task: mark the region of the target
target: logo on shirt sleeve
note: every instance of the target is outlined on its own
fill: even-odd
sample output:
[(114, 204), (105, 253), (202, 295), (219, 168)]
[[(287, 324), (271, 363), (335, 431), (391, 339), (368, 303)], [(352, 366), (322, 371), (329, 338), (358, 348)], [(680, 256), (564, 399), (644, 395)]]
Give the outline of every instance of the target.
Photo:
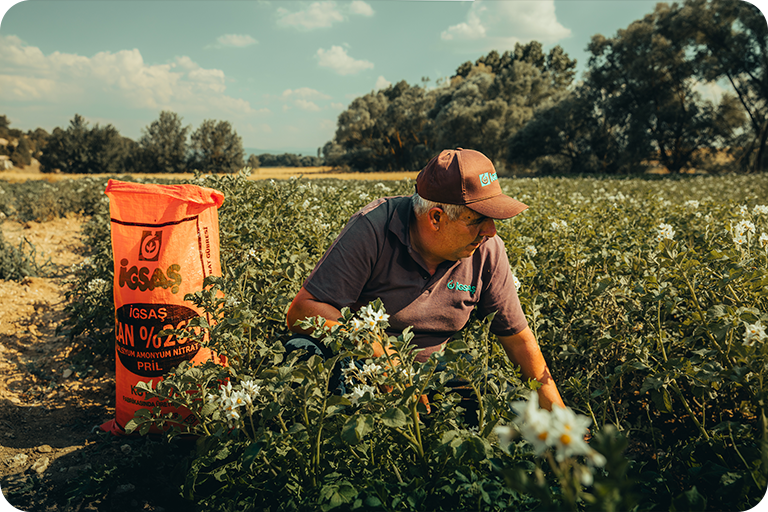
[(468, 291), (470, 294), (474, 294), (476, 290), (476, 286), (472, 285), (472, 286), (460, 283), (458, 281), (450, 280), (446, 285), (449, 290), (460, 291)]

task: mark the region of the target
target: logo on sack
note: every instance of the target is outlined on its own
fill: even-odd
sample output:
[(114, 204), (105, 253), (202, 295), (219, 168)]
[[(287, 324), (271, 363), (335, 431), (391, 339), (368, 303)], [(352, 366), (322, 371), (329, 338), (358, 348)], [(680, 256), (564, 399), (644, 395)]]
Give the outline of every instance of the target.
[(142, 235), (140, 244), (138, 257), (139, 261), (157, 261), (159, 257), (160, 249), (162, 245), (162, 231), (142, 231)]
[(475, 293), (476, 289), (476, 286), (472, 286), (463, 284), (452, 280), (447, 283), (447, 288), (450, 290), (463, 291), (467, 291), (471, 294)]
[(483, 173), (479, 175), (480, 182), (483, 187), (488, 185), (497, 180), (498, 179), (497, 174), (496, 172), (492, 173)]

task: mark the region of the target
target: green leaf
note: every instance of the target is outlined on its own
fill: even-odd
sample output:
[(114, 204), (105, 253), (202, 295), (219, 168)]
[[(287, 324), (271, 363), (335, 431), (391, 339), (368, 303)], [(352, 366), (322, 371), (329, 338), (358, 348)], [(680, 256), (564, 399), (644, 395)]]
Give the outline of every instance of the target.
[(250, 468), (253, 462), (258, 455), (266, 444), (265, 442), (261, 441), (255, 441), (249, 445), (246, 449), (243, 454), (243, 464), (246, 468)]
[(372, 430), (375, 421), (371, 415), (359, 415), (350, 418), (343, 426), (341, 436), (345, 442), (351, 445), (355, 445), (361, 441), (366, 434)]
[(405, 414), (401, 409), (397, 408), (391, 408), (384, 413), (381, 417), (382, 423), (386, 426), (392, 428), (398, 428), (406, 426), (408, 422), (407, 416)]
[(676, 511), (702, 511), (706, 510), (707, 501), (705, 497), (698, 492), (698, 491), (695, 485), (690, 490), (682, 493), (673, 500), (673, 509)]

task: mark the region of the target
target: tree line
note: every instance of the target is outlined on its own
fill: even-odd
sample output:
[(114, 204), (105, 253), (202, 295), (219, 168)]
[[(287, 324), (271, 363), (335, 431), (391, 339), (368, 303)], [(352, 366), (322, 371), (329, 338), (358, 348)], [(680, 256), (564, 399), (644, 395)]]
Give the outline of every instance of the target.
[[(611, 37), (593, 36), (588, 46), (590, 55), (583, 81), (573, 84), (575, 63), (558, 45), (545, 54), (540, 43), (534, 41), (499, 55), (496, 51), (458, 67), (454, 75), (434, 89), (402, 82), (355, 99), (339, 117), (335, 137), (322, 148), (327, 164), (363, 171), (417, 169), (432, 155), (446, 147), (478, 148), (494, 161), (500, 173), (621, 173), (641, 171), (655, 162), (674, 173), (694, 168), (716, 171), (760, 171), (765, 167), (768, 132), (768, 30), (765, 19), (755, 6), (738, 0), (687, 0), (681, 4), (657, 4), (655, 10)], [(724, 89), (717, 99), (707, 98), (701, 92), (704, 85)]]
[(158, 174), (188, 172), (196, 170), (206, 173), (233, 173), (246, 166), (253, 168), (282, 166), (297, 167), (322, 165), (322, 158), (313, 156), (303, 156), (287, 153), (276, 155), (269, 154), (251, 155), (245, 160), (241, 138), (227, 121), (204, 120), (194, 132), (190, 126), (182, 126), (182, 118), (174, 112), (162, 111), (159, 118), (143, 129), (138, 142), (120, 135), (117, 129), (111, 125), (90, 127), (88, 122), (77, 113), (66, 128), (56, 127), (50, 134), (41, 128), (25, 133), (17, 129), (12, 129), (6, 116), (0, 116), (0, 138), (6, 138), (6, 144), (0, 144), (0, 154), (6, 154), (17, 168), (29, 164), (32, 158), (39, 160), (41, 172), (60, 172), (76, 174), (90, 174), (149, 173)]
[[(112, 125), (90, 127), (78, 114), (66, 129), (55, 128), (50, 135), (40, 128), (17, 137), (17, 143), (0, 147), (16, 163), (37, 157), (43, 171), (59, 170), (72, 173), (119, 172), (173, 173), (197, 169), (203, 172), (233, 172), (246, 165), (251, 167), (327, 165), (352, 172), (418, 170), (440, 149), (462, 147), (477, 149), (492, 159), (501, 175), (589, 173), (611, 174), (637, 172), (657, 164), (674, 173), (690, 170), (758, 172), (764, 169), (768, 155), (768, 25), (757, 7), (739, 0), (686, 0), (681, 4), (657, 4), (653, 11), (610, 37), (594, 35), (588, 45), (589, 58), (583, 80), (574, 83), (576, 63), (558, 45), (545, 53), (539, 41), (520, 44), (500, 55), (496, 50), (459, 66), (453, 75), (428, 88), (429, 78), (414, 86), (403, 81), (354, 99), (338, 117), (335, 135), (315, 156), (252, 154), (245, 162), (241, 140), (228, 121), (205, 120), (193, 133), (176, 113), (165, 111), (143, 131), (138, 142), (121, 136)], [(7, 119), (0, 115), (0, 137), (9, 130)], [(708, 98), (702, 92), (707, 86), (721, 93)]]

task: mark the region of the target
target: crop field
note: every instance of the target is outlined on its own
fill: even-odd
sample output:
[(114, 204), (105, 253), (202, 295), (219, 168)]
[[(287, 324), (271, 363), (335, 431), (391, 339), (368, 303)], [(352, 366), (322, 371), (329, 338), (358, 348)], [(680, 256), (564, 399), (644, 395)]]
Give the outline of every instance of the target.
[[(128, 426), (140, 436), (153, 423), (167, 429), (164, 441), (153, 438), (121, 459), (93, 468), (68, 483), (68, 504), (94, 502), (144, 473), (162, 472), (165, 491), (191, 510), (749, 510), (764, 498), (768, 476), (768, 431), (765, 398), (768, 381), (768, 176), (500, 179), (504, 192), (528, 204), (530, 209), (510, 220), (496, 222), (515, 275), (522, 307), (568, 407), (567, 414), (545, 416), (524, 407), (534, 383), (524, 382), (487, 330), (487, 319), (477, 318), (426, 364), (413, 363), (409, 331), (389, 339), (402, 361), (394, 372), (356, 339), (378, 333), (386, 324), (385, 306), (377, 303), (362, 313), (345, 312), (344, 327), (327, 331), (323, 339), (335, 355), (327, 361), (284, 353), (286, 309), (319, 258), (354, 212), (376, 197), (413, 193), (414, 180), (260, 179), (243, 175), (193, 176), (185, 182), (220, 190), (226, 196), (219, 213), (222, 274), (188, 299), (206, 310), (215, 322), (198, 321), (186, 336), (205, 331), (210, 348), (228, 357), (229, 365), (181, 366), (141, 391), (187, 408), (196, 419), (190, 424), (143, 409)], [(64, 334), (98, 354), (114, 354), (113, 265), (104, 177), (50, 182), (0, 183), (0, 212), (8, 218), (45, 219), (77, 212), (89, 217), (81, 233), (87, 253), (71, 277)], [(355, 387), (340, 395), (328, 392), (333, 363), (343, 364)], [(569, 428), (588, 425), (586, 443), (563, 435)], [(374, 319), (368, 331), (357, 330), (359, 319)], [(429, 413), (417, 398), (430, 395)], [(552, 442), (529, 436), (533, 427)], [(450, 386), (455, 377), (468, 383), (458, 389)], [(20, 259), (6, 248), (2, 260)]]

